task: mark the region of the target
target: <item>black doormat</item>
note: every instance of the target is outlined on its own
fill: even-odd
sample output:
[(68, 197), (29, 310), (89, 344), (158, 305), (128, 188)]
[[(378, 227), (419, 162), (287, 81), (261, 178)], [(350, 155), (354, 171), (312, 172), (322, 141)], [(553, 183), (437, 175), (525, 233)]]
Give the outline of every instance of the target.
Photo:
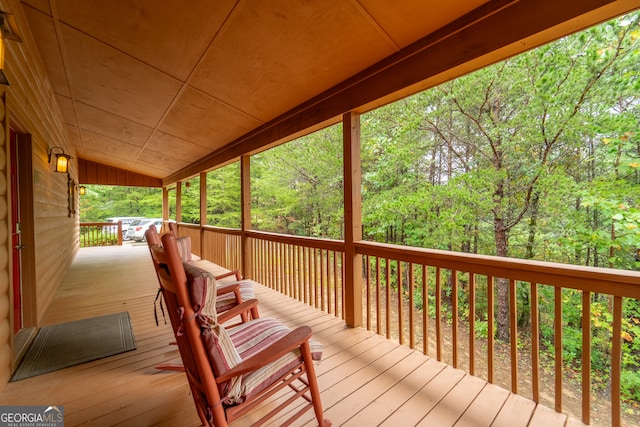
[(128, 311), (115, 314), (102, 316), (43, 327), (38, 332), (18, 368), (12, 376), (11, 381), (16, 381), (84, 363), (136, 349), (136, 343)]

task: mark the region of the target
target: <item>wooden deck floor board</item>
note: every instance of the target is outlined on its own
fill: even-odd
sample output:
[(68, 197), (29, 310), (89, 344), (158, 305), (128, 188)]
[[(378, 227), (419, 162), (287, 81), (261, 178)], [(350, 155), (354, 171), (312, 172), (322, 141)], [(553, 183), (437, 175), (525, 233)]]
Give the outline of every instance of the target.
[(443, 399), (439, 401), (431, 411), (417, 424), (418, 426), (453, 425), (458, 421), (484, 387), (486, 383), (480, 379), (466, 374)]
[(374, 400), (363, 410), (347, 421), (345, 425), (350, 426), (379, 425), (396, 412), (403, 404), (423, 387), (425, 383), (437, 376), (447, 366), (430, 358), (425, 358), (419, 365), (391, 387)]
[(437, 375), (431, 379), (423, 378), (416, 382), (416, 385), (420, 385), (420, 380), (425, 381), (406, 401), (395, 410), (391, 416), (386, 419), (379, 425), (393, 427), (405, 422), (408, 425), (417, 425), (424, 416), (432, 411), (435, 406), (452, 390), (465, 375), (462, 371), (446, 366), (443, 370), (439, 371)]
[(469, 407), (455, 425), (457, 427), (487, 427), (491, 425), (498, 413), (505, 403), (510, 394), (509, 391), (492, 384), (486, 384), (482, 390), (475, 398)]
[[(156, 371), (155, 364), (180, 360), (177, 348), (168, 344), (173, 338), (170, 326), (164, 323), (160, 310), (156, 304), (159, 326), (155, 323), (154, 310), (157, 282), (146, 245), (127, 245), (120, 248), (92, 248), (81, 251), (42, 319), (44, 325), (129, 310), (137, 344), (137, 350), (43, 375), (8, 384), (0, 394), (2, 405), (64, 405), (66, 426), (200, 426), (184, 373)], [(426, 425), (495, 426), (543, 425), (547, 427), (559, 426), (565, 417), (496, 386), (489, 384), (362, 328), (349, 328), (339, 319), (259, 285), (256, 289), (261, 317), (275, 317), (292, 328), (305, 323), (312, 328), (315, 339), (323, 344), (323, 358), (316, 366), (325, 411), (334, 426), (416, 425), (421, 422)], [(251, 414), (237, 421), (234, 426), (242, 426), (276, 404), (278, 395)], [(307, 413), (293, 425), (314, 425), (312, 413)], [(567, 424), (574, 426), (583, 425), (572, 418)], [(278, 418), (267, 425), (280, 425)]]

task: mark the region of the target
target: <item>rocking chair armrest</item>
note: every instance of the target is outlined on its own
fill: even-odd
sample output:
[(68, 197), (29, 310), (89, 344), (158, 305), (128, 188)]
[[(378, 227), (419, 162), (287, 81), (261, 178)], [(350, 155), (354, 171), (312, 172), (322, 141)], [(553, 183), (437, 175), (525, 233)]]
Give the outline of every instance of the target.
[(216, 280), (219, 280), (223, 278), (229, 277), (234, 275), (236, 276), (236, 280), (242, 280), (242, 276), (239, 270), (235, 270), (233, 271), (232, 271), (215, 276)]
[(242, 302), (217, 316), (217, 321), (221, 324), (235, 317), (244, 313), (250, 313), (258, 304), (258, 299), (250, 299)]
[(232, 369), (216, 378), (216, 382), (221, 383), (243, 374), (254, 371), (276, 360), (291, 351), (299, 347), (310, 339), (312, 334), (310, 327), (306, 326), (301, 326), (292, 331), (261, 351), (237, 365)]
[(217, 287), (216, 290), (216, 295), (219, 296), (228, 293), (235, 292), (239, 292), (240, 286), (240, 284), (236, 283), (232, 283), (234, 284), (225, 284)]

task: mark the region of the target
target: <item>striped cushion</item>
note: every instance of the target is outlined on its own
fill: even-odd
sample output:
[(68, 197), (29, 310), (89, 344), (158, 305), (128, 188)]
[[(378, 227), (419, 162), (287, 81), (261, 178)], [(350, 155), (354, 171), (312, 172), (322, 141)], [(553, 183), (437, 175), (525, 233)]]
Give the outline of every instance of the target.
[[(217, 323), (216, 296), (216, 280), (212, 274), (187, 262), (182, 262), (186, 274), (191, 303), (195, 312), (198, 314), (197, 318), (202, 328), (203, 339), (206, 347), (210, 363), (216, 375), (221, 375), (242, 361), (241, 357), (237, 351), (225, 328)], [(236, 383), (240, 383), (241, 376), (230, 381), (219, 385), (221, 394), (226, 394), (230, 389), (237, 388)]]
[(203, 315), (209, 318), (210, 323), (217, 323), (216, 294), (216, 279), (212, 274), (205, 270), (199, 268), (187, 262), (183, 262), (183, 266), (186, 274), (191, 303), (195, 312)]
[(176, 239), (176, 244), (180, 255), (183, 262), (187, 262), (192, 263), (191, 242), (190, 237), (184, 236), (185, 237), (180, 237)]
[[(278, 378), (301, 363), (302, 359), (300, 351), (296, 349), (277, 360), (253, 372), (243, 375), (240, 380), (225, 389), (223, 404), (237, 404), (258, 393)], [(236, 350), (243, 360), (248, 358), (267, 347), (292, 330), (271, 318), (260, 318), (228, 329), (228, 334)], [(314, 340), (309, 340), (313, 359), (320, 360), (322, 353), (322, 345)]]
[[(216, 324), (203, 325), (203, 341), (207, 350), (209, 361), (213, 369), (215, 375), (218, 376), (226, 372), (239, 364), (242, 360), (227, 332), (223, 326)], [(242, 378), (241, 376), (218, 385), (220, 393), (223, 396), (238, 388)]]
[[(209, 317), (213, 323), (217, 317), (217, 313), (221, 313), (232, 308), (241, 302), (246, 300), (255, 299), (254, 282), (250, 280), (246, 279), (240, 281), (228, 282), (220, 286), (212, 273), (189, 262), (182, 262), (187, 276), (192, 301), (194, 305), (194, 311)], [(239, 284), (242, 301), (237, 301), (236, 297), (234, 292), (228, 292), (216, 297), (216, 290), (218, 287), (222, 288), (235, 284)]]
[[(236, 284), (240, 284), (240, 292), (242, 300), (243, 301), (251, 300), (256, 298), (254, 288), (254, 281), (247, 279), (242, 279), (244, 280), (222, 283), (218, 281), (218, 288), (223, 290), (225, 286)], [(228, 292), (217, 297), (216, 308), (218, 312), (223, 312), (229, 310), (238, 303), (233, 292)]]

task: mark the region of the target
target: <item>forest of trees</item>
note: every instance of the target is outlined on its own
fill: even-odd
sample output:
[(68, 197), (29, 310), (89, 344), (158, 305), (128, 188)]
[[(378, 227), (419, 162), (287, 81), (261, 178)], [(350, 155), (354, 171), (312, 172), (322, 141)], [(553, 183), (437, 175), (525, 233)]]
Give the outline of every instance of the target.
[[(362, 115), (362, 167), (363, 233), (366, 240), (437, 249), (630, 270), (640, 267), (635, 255), (640, 247), (640, 34), (638, 12), (544, 46)], [(314, 237), (341, 238), (343, 232), (342, 129), (339, 124), (251, 157), (252, 225), (254, 229)], [(160, 216), (160, 192), (143, 189), (111, 189), (93, 185), (81, 201), (81, 220), (99, 220), (109, 216), (135, 215)], [(208, 224), (236, 228), (240, 225), (239, 165), (235, 163), (208, 173)], [(625, 397), (640, 402), (640, 302), (625, 300)], [(196, 177), (183, 192), (182, 221), (199, 223), (199, 181)], [(567, 327), (580, 328), (580, 296), (567, 294), (576, 304), (565, 304)], [(608, 300), (594, 299), (593, 316), (608, 314)], [(498, 304), (498, 324), (508, 321), (507, 304)], [(507, 287), (497, 283), (498, 301), (506, 301)], [(606, 351), (609, 339), (602, 338), (601, 351)], [(108, 198), (108, 210), (97, 211)], [(597, 329), (593, 346), (599, 346)], [(569, 359), (573, 350), (569, 345), (566, 351)]]

